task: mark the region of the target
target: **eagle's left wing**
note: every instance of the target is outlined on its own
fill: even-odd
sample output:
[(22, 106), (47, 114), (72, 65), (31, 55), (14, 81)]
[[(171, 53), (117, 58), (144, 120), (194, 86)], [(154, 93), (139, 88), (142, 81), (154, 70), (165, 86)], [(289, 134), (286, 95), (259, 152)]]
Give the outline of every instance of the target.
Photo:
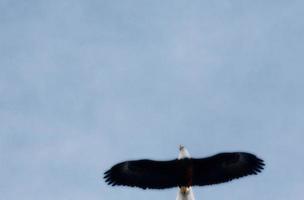
[(199, 186), (215, 184), (226, 182), (238, 178), (249, 175), (254, 175), (262, 171), (264, 165), (264, 161), (256, 156), (252, 154), (243, 152), (235, 152), (233, 153), (221, 153), (210, 157), (199, 159), (192, 159), (193, 174), (192, 181), (192, 185), (197, 185)]

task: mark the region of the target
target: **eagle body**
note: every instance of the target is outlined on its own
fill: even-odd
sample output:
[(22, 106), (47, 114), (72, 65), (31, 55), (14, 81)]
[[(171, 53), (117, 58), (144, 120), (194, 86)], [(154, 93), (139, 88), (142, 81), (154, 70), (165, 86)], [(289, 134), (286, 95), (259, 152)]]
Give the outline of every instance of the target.
[(126, 161), (117, 164), (105, 172), (105, 180), (108, 184), (113, 186), (117, 185), (134, 187), (138, 187), (144, 189), (163, 189), (176, 187), (180, 188), (177, 196), (177, 200), (194, 200), (194, 197), (191, 186), (201, 186), (217, 184), (226, 182), (246, 176), (251, 175), (255, 175), (262, 171), (264, 165), (264, 161), (253, 154), (245, 152), (235, 152), (221, 153), (205, 158), (191, 158), (189, 153), (185, 147), (181, 146), (178, 159), (163, 161), (158, 161), (146, 159)]
[[(178, 189), (176, 200), (195, 200), (194, 193), (193, 195), (192, 187), (190, 186), (192, 182), (192, 178), (193, 174), (192, 175), (193, 170), (191, 165), (186, 171), (186, 176), (185, 176), (189, 183), (190, 183), (189, 186), (183, 186), (179, 187), (179, 191)], [(178, 158), (179, 160), (184, 159), (189, 159), (190, 157), (190, 155), (186, 148), (184, 146), (180, 145), (179, 149), (179, 153)]]

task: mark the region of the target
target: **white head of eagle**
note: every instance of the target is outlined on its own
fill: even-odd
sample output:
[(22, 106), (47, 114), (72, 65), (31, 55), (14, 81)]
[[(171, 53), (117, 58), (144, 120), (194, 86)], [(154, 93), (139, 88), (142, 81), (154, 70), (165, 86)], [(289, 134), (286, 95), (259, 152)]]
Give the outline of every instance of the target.
[(177, 200), (188, 199), (194, 199), (192, 192), (191, 186), (202, 186), (222, 183), (250, 175), (256, 175), (262, 171), (264, 167), (264, 161), (253, 154), (245, 152), (231, 152), (219, 153), (210, 157), (200, 158), (191, 158), (189, 153), (184, 146), (180, 145), (178, 159), (159, 161), (146, 159), (125, 161), (117, 164), (112, 167), (104, 173), (104, 178), (107, 184), (114, 186), (118, 185), (125, 186), (136, 187), (144, 189), (163, 189), (176, 187), (180, 187), (178, 194)]

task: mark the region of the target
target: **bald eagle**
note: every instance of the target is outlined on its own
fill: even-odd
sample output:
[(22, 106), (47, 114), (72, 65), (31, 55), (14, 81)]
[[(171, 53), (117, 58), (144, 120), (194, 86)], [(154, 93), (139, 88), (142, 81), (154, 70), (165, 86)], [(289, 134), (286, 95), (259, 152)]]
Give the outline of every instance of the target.
[(139, 160), (134, 160), (122, 162), (115, 165), (104, 173), (104, 178), (107, 184), (114, 186), (118, 185), (134, 187), (138, 187), (144, 189), (163, 189), (175, 187), (179, 187), (179, 190), (177, 200), (186, 199), (194, 199), (191, 186), (203, 186), (222, 183), (246, 176), (251, 175), (255, 175), (262, 171), (264, 166), (264, 161), (251, 153), (243, 152), (238, 152), (220, 153), (210, 157), (202, 158), (191, 158), (189, 153), (184, 146), (180, 146), (178, 159), (163, 161), (158, 161), (145, 159)]

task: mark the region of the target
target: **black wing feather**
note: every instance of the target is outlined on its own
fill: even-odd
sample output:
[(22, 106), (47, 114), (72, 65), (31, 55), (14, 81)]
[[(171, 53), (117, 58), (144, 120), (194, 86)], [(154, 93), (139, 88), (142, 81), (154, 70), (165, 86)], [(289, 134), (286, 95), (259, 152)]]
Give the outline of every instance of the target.
[(110, 170), (106, 171), (104, 177), (106, 182), (110, 185), (121, 185), (135, 187), (139, 187), (144, 189), (148, 188), (153, 189), (161, 189), (173, 187), (176, 187), (180, 181), (180, 167), (179, 162), (176, 158), (175, 160), (167, 161), (140, 160), (128, 161), (117, 164), (113, 166)]
[(192, 185), (196, 185), (201, 186), (221, 183), (230, 181), (244, 176), (251, 175), (255, 175), (262, 170), (264, 165), (264, 161), (252, 154), (243, 152), (238, 152), (234, 153), (221, 153), (207, 158), (199, 159), (192, 159), (193, 171), (193, 176)]
[(245, 176), (259, 173), (263, 168), (264, 162), (253, 154), (242, 152), (236, 152), (234, 153), (221, 153), (210, 157), (199, 159), (191, 158), (193, 159), (186, 159), (165, 161), (139, 160), (127, 161), (116, 164), (112, 168), (105, 172), (105, 181), (110, 185), (119, 185), (143, 188), (144, 189), (148, 188), (153, 189), (162, 189), (180, 186), (187, 186), (194, 185), (201, 186), (221, 183), (226, 182)]

